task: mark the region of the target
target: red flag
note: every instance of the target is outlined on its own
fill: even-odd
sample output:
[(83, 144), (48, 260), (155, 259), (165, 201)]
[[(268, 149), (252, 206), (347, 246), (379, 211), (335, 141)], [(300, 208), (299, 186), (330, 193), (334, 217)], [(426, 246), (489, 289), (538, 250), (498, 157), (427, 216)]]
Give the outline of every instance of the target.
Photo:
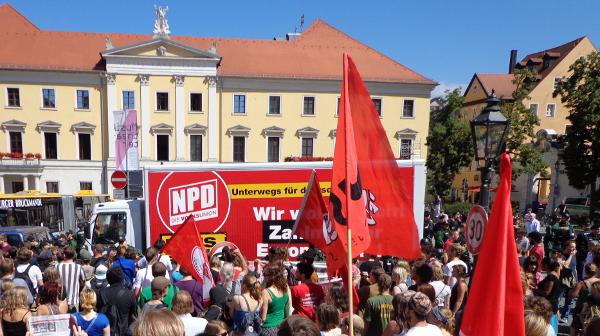
[(505, 153), (501, 157), (501, 176), (498, 190), (484, 235), (477, 264), (468, 297), (461, 324), (460, 335), (464, 336), (481, 335), (499, 336), (504, 335), (525, 335), (523, 296), (519, 264), (513, 230), (513, 216), (510, 198), (511, 188), (511, 165), (509, 155)]
[(169, 255), (188, 271), (194, 278), (202, 284), (203, 288), (203, 299), (206, 303), (209, 299), (209, 294), (210, 288), (214, 287), (214, 283), (210, 269), (208, 257), (195, 223), (193, 216), (189, 216), (185, 222), (181, 226), (167, 242), (163, 248), (163, 252)]
[(341, 267), (345, 265), (346, 261), (344, 257), (346, 253), (339, 239), (333, 223), (329, 219), (329, 215), (328, 210), (322, 195), (320, 185), (315, 171), (313, 169), (305, 194), (302, 205), (295, 222), (293, 232), (312, 244), (326, 254), (328, 273), (332, 277), (336, 276)]
[[(400, 256), (409, 259), (420, 258), (421, 254), (417, 228), (414, 217), (412, 197), (413, 189), (412, 185), (413, 177), (413, 172), (404, 173), (399, 169), (386, 133), (366, 87), (358, 71), (351, 58), (348, 57), (344, 79), (348, 95), (342, 96), (341, 104), (347, 104), (351, 107), (358, 160), (358, 166), (363, 189), (367, 220), (370, 231), (371, 243), (366, 252), (378, 255)], [(340, 132), (338, 125), (336, 145), (337, 150), (337, 141), (344, 141), (339, 138)], [(343, 98), (347, 97), (346, 103)]]
[(349, 56), (344, 53), (343, 65), (344, 69), (339, 111), (339, 116), (336, 134), (336, 140), (332, 174), (331, 191), (329, 199), (329, 207), (330, 219), (333, 223), (336, 231), (344, 249), (347, 251), (347, 229), (352, 229), (352, 257), (355, 257), (367, 249), (371, 241), (368, 227), (366, 222), (365, 203), (361, 181), (361, 173), (359, 169), (357, 152), (352, 114), (352, 107), (349, 89)]

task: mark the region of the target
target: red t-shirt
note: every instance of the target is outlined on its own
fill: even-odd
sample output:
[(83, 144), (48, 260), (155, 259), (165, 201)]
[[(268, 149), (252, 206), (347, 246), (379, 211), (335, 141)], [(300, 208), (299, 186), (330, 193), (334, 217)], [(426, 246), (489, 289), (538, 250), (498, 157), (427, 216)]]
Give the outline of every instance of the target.
[(531, 247), (529, 251), (529, 255), (535, 255), (538, 259), (538, 270), (536, 271), (541, 272), (542, 270), (542, 260), (544, 256), (544, 248), (542, 244), (541, 243)]
[(315, 321), (315, 308), (322, 303), (325, 296), (322, 286), (312, 283), (307, 284), (303, 283), (296, 286), (291, 287), (292, 306), (294, 309), (294, 314), (301, 315), (309, 318)]

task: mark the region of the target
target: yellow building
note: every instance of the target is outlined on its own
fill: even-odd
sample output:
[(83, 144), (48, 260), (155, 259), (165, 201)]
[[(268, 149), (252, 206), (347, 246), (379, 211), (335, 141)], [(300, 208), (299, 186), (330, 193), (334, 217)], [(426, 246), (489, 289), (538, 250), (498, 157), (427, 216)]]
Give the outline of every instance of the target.
[(10, 193), (24, 189), (51, 190), (66, 194), (85, 188), (109, 193), (108, 177), (115, 167), (115, 111), (132, 109), (137, 111), (138, 131), (138, 157), (141, 167), (162, 162), (181, 164), (192, 161), (235, 162), (260, 162), (281, 161), (290, 156), (331, 157), (333, 153), (342, 67), (342, 52), (348, 52), (354, 60), (369, 89), (395, 154), (402, 159), (426, 158), (425, 142), (429, 120), (429, 97), (435, 83), (319, 20), (300, 34), (288, 34), (285, 39), (263, 40), (173, 36), (164, 15), (157, 10), (154, 35), (88, 33), (51, 31), (38, 28), (7, 4), (0, 5), (0, 91), (0, 121), (6, 141), (0, 141), (0, 152), (41, 153), (41, 159), (2, 159), (0, 166), (0, 192)]
[[(560, 97), (552, 97), (555, 86), (564, 78), (569, 77), (569, 68), (578, 58), (586, 56), (597, 50), (589, 38), (585, 36), (559, 46), (527, 55), (521, 61), (517, 62), (517, 50), (512, 50), (509, 65), (509, 74), (474, 74), (464, 94), (465, 101), (460, 115), (469, 120), (478, 114), (486, 105), (485, 100), (490, 97), (493, 89), (502, 101), (512, 100), (512, 93), (515, 88), (512, 82), (514, 77), (512, 73), (515, 68), (529, 68), (537, 72), (537, 79), (533, 84), (529, 96), (530, 98), (523, 103), (539, 116), (540, 125), (534, 127), (538, 142), (543, 146), (545, 162), (548, 166), (548, 177), (536, 176), (523, 176), (515, 182), (513, 193), (513, 201), (518, 201), (522, 208), (534, 202), (556, 206), (559, 201), (567, 197), (578, 196), (585, 196), (585, 191), (576, 190), (569, 186), (566, 176), (562, 173), (561, 164), (558, 158), (558, 150), (555, 144), (558, 136), (567, 132), (569, 125), (567, 108), (561, 103)], [(468, 200), (474, 201), (479, 190), (479, 172), (474, 161), (470, 167), (463, 170), (454, 180), (455, 195), (463, 199), (467, 190)]]

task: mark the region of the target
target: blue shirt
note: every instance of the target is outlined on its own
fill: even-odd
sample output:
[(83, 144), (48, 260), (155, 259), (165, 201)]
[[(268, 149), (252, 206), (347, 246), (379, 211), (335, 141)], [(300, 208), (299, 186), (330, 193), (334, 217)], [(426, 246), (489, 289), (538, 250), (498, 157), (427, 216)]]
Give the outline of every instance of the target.
[(125, 258), (121, 256), (119, 256), (113, 263), (112, 267), (121, 267), (123, 271), (124, 274), (128, 280), (130, 284), (133, 284), (135, 279), (136, 274), (136, 270), (134, 261), (130, 259)]
[(88, 321), (83, 318), (79, 312), (73, 314), (77, 322), (77, 325), (81, 327), (82, 331), (86, 331), (88, 336), (103, 336), (103, 329), (110, 325), (108, 318), (102, 313), (98, 313), (95, 319)]

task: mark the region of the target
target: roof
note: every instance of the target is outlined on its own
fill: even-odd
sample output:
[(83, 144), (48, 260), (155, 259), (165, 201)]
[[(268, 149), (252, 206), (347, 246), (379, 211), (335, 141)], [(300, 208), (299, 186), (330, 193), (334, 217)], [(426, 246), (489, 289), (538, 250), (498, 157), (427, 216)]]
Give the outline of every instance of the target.
[(503, 99), (512, 99), (512, 94), (515, 90), (515, 86), (513, 82), (514, 78), (514, 74), (477, 74), (476, 72), (475, 76), (479, 79), (483, 87), (482, 88), (489, 97), (494, 89), (497, 97)]
[[(216, 43), (218, 55), (223, 57), (217, 73), (222, 76), (265, 78), (326, 79), (341, 80), (343, 51), (349, 53), (357, 65), (364, 80), (379, 82), (414, 83), (434, 85), (433, 81), (358, 41), (318, 19), (298, 37), (290, 41), (179, 36), (171, 36), (172, 40), (200, 50), (209, 50), (212, 44)], [(152, 34), (95, 33), (40, 30), (8, 4), (2, 4), (0, 8), (0, 45), (0, 69), (23, 69), (77, 71), (105, 71), (105, 66), (101, 54), (106, 49), (105, 40), (108, 36), (114, 48), (121, 48), (134, 44), (153, 39)]]
[[(533, 63), (541, 80), (542, 79), (547, 76), (561, 60), (580, 43), (587, 36), (583, 36), (574, 40), (553, 48), (540, 51), (525, 56), (516, 66), (519, 67), (523, 67), (527, 66), (527, 63)], [(543, 64), (545, 59), (549, 59), (553, 61), (544, 69)]]

